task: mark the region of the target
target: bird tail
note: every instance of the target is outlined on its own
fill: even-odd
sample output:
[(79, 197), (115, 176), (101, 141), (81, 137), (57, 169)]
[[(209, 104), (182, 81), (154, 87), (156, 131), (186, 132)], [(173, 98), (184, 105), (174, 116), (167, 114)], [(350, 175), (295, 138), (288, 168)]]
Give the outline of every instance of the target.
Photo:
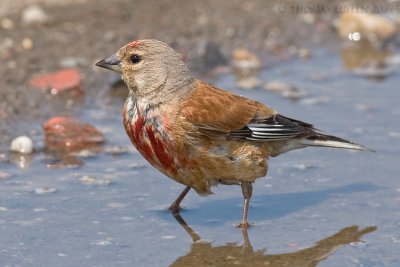
[(327, 135), (319, 133), (315, 134), (302, 140), (301, 144), (308, 146), (330, 147), (336, 148), (349, 149), (367, 151), (375, 152), (375, 151), (358, 144), (349, 141), (335, 136)]

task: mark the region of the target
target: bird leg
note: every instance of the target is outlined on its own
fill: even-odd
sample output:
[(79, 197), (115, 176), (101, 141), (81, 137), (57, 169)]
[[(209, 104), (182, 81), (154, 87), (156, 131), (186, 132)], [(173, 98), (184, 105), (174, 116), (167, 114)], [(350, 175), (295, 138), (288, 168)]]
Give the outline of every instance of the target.
[(174, 202), (170, 205), (169, 209), (173, 214), (178, 213), (179, 213), (180, 209), (180, 204), (188, 192), (190, 191), (191, 187), (189, 186), (187, 186), (181, 193)]
[(243, 207), (242, 221), (239, 226), (239, 227), (243, 229), (247, 229), (250, 226), (247, 220), (248, 210), (250, 201), (252, 194), (253, 189), (252, 188), (252, 184), (249, 182), (241, 182), (242, 193), (244, 198)]

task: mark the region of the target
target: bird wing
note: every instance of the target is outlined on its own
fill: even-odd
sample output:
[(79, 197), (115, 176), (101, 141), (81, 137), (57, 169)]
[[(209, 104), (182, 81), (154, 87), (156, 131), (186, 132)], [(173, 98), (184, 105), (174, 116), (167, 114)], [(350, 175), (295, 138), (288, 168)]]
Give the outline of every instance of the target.
[(255, 119), (241, 129), (227, 133), (227, 139), (239, 139), (253, 141), (275, 141), (295, 138), (300, 137), (304, 137), (311, 136), (317, 133), (317, 130), (310, 124), (289, 118), (279, 114), (275, 114), (266, 119)]
[(315, 129), (309, 124), (282, 116), (272, 109), (258, 102), (231, 93), (209, 85), (200, 81), (196, 81), (193, 92), (183, 102), (181, 108), (181, 113), (187, 121), (193, 124), (203, 134), (216, 138), (236, 139), (254, 141), (274, 141), (292, 138), (312, 132)]

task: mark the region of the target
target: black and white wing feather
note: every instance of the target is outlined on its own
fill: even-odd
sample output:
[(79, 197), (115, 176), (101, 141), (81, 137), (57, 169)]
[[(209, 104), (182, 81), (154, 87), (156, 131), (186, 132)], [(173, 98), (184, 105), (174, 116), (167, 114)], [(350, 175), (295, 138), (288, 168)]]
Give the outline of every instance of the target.
[(288, 118), (281, 115), (277, 114), (265, 119), (252, 121), (244, 127), (238, 130), (230, 132), (226, 135), (228, 139), (237, 139), (253, 141), (276, 141), (288, 139), (296, 138), (304, 136), (304, 137), (312, 135), (318, 132), (313, 126), (313, 125), (296, 120)]
[(334, 136), (325, 134), (318, 129), (314, 128), (312, 124), (307, 123), (286, 117), (279, 114), (277, 114), (265, 119), (254, 120), (239, 130), (229, 132), (226, 137), (231, 140), (242, 140), (263, 142), (288, 141), (291, 139), (295, 139), (298, 144), (297, 148), (307, 146), (318, 146), (351, 149), (372, 151), (370, 149), (344, 139)]

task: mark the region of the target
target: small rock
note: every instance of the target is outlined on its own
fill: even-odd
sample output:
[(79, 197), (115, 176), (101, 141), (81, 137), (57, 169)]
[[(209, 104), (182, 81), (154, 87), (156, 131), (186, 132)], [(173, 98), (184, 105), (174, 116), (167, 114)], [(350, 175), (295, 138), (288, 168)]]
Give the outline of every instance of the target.
[(14, 25), (13, 21), (11, 19), (7, 18), (2, 18), (0, 22), (1, 27), (4, 29), (8, 30), (13, 29)]
[(115, 209), (118, 208), (124, 208), (128, 206), (127, 204), (118, 202), (112, 202), (108, 204), (107, 203), (107, 207)]
[(145, 163), (135, 162), (131, 164), (128, 166), (132, 169), (142, 169), (146, 167), (146, 164)]
[(80, 176), (79, 181), (82, 183), (86, 185), (98, 185), (102, 186), (104, 185), (108, 185), (112, 182), (111, 181), (107, 179), (105, 180), (99, 180), (95, 177), (86, 175), (81, 177)]
[(30, 24), (42, 24), (46, 23), (49, 19), (48, 16), (42, 8), (38, 5), (30, 5), (22, 11), (22, 22), (29, 25)]
[(247, 90), (254, 89), (261, 86), (262, 82), (258, 78), (252, 77), (245, 77), (247, 78), (243, 78), (237, 81), (236, 84), (238, 88), (245, 89)]
[(69, 154), (76, 157), (80, 157), (87, 158), (96, 156), (100, 151), (97, 149), (83, 149), (81, 150), (72, 152), (72, 153)]
[(355, 107), (356, 110), (364, 112), (369, 112), (374, 110), (375, 109), (371, 106), (366, 104), (358, 103), (360, 104), (356, 104)]
[(300, 103), (307, 106), (312, 106), (320, 104), (322, 104), (326, 103), (330, 101), (330, 98), (328, 97), (322, 96), (320, 97), (311, 97), (301, 100), (301, 102)]
[(281, 81), (270, 81), (272, 82), (268, 82), (264, 85), (264, 89), (271, 92), (277, 93), (286, 98), (294, 100), (297, 100), (305, 96), (307, 94), (303, 91), (299, 90), (296, 86), (287, 84)]
[(76, 69), (65, 69), (58, 72), (41, 75), (33, 78), (30, 82), (30, 86), (37, 89), (43, 89), (50, 90), (50, 94), (58, 94), (65, 91), (69, 91), (73, 93), (73, 95), (82, 95), (83, 93), (81, 85), (81, 79), (79, 73)]
[(396, 54), (397, 55), (393, 55), (386, 59), (386, 63), (389, 65), (400, 65), (400, 55)]
[(6, 38), (1, 38), (0, 43), (0, 52), (4, 52), (3, 53), (12, 48), (13, 48), (14, 44), (14, 40), (13, 39), (9, 37), (4, 37)]
[(82, 123), (75, 119), (66, 117), (54, 117), (47, 121), (43, 126), (45, 133), (45, 139), (47, 147), (51, 150), (81, 150), (87, 148), (95, 147), (101, 144), (105, 141), (103, 134), (94, 127), (88, 124)]
[(105, 148), (104, 152), (108, 154), (112, 154), (113, 156), (117, 156), (128, 153), (128, 149), (125, 147), (126, 148), (116, 145), (115, 146), (107, 147)]
[(24, 38), (22, 41), (22, 46), (25, 50), (29, 50), (33, 48), (33, 41), (29, 38)]
[(64, 58), (60, 61), (59, 65), (64, 68), (74, 68), (80, 65), (83, 66), (88, 64), (87, 60), (85, 58), (73, 57), (67, 57), (65, 58)]
[(10, 151), (25, 154), (31, 154), (33, 151), (33, 143), (31, 139), (27, 136), (19, 136), (12, 140), (10, 147)]
[(381, 60), (376, 60), (378, 61), (369, 61), (356, 68), (354, 68), (352, 72), (357, 75), (372, 79), (381, 80), (394, 73), (394, 69), (393, 66), (389, 66), (386, 62)]
[(261, 62), (258, 56), (255, 54), (244, 48), (238, 48), (240, 49), (235, 49), (232, 54), (233, 61), (232, 63), (234, 67), (243, 70), (252, 70), (261, 68)]
[[(358, 12), (349, 11), (341, 14), (340, 19), (338, 30), (340, 36), (344, 39), (349, 39), (352, 41), (358, 41), (364, 39), (368, 40), (372, 42), (381, 41), (388, 39), (394, 36), (396, 32), (396, 27), (395, 23), (391, 21), (382, 15), (372, 14), (360, 11)], [(353, 35), (357, 33), (357, 37)]]
[(0, 180), (4, 180), (9, 178), (12, 176), (10, 174), (2, 171), (0, 171)]
[(297, 50), (297, 55), (299, 58), (308, 59), (311, 57), (311, 53), (309, 49), (303, 48), (301, 48)]
[(380, 49), (375, 45), (369, 42), (353, 42), (342, 46), (340, 54), (341, 54), (341, 59), (346, 69), (351, 70), (366, 64), (367, 62), (371, 62), (386, 61), (390, 53), (384, 50)]
[(36, 188), (34, 189), (34, 193), (38, 195), (42, 195), (46, 194), (53, 193), (57, 192), (57, 189), (56, 188), (48, 187), (39, 187), (41, 188)]
[(291, 86), (283, 82), (279, 81), (270, 81), (272, 82), (267, 82), (264, 86), (265, 89), (269, 91), (281, 94), (282, 92), (286, 91), (291, 90)]
[(111, 240), (112, 242), (112, 238), (107, 238), (106, 240), (102, 240), (94, 242), (91, 244), (98, 246), (107, 246), (112, 245)]
[(317, 166), (311, 163), (297, 163), (299, 164), (294, 164), (293, 167), (295, 169), (303, 171), (304, 170), (311, 169), (316, 167)]

